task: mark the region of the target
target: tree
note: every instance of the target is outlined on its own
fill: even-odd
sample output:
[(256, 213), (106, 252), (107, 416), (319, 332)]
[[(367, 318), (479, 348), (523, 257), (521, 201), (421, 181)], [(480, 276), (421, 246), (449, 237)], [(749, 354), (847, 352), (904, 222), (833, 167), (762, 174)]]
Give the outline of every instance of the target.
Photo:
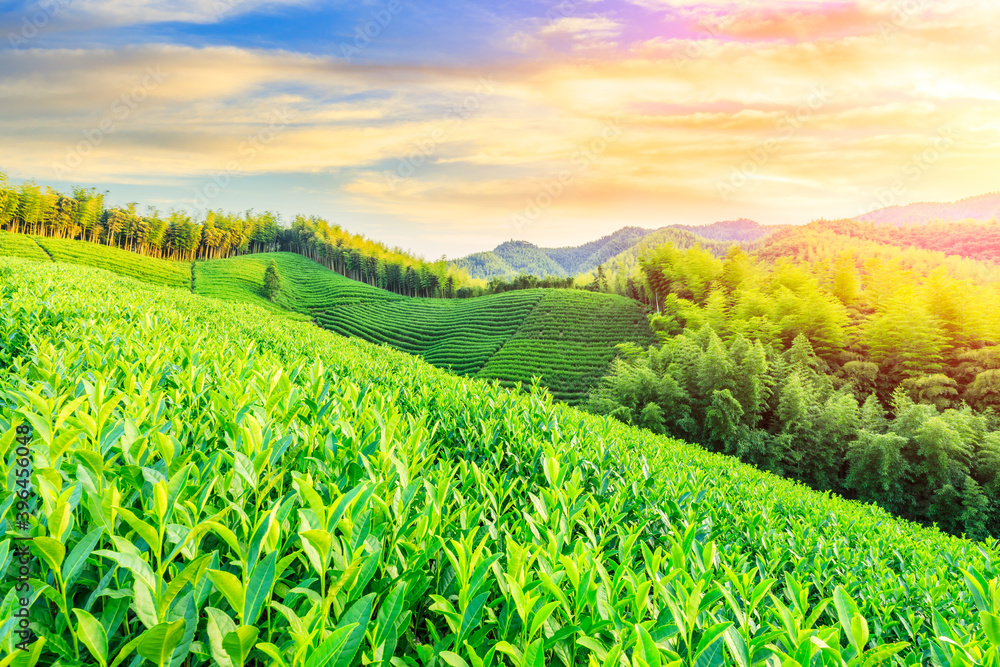
[(735, 453), (745, 429), (741, 423), (744, 411), (739, 402), (732, 394), (729, 389), (713, 390), (710, 403), (706, 411), (705, 426), (705, 440), (715, 448), (726, 453)]
[(978, 540), (985, 539), (988, 535), (987, 523), (989, 516), (989, 499), (974, 479), (966, 476), (961, 494), (962, 504), (962, 510), (958, 517), (962, 532), (971, 539)]
[(909, 392), (912, 400), (916, 402), (935, 405), (941, 411), (951, 407), (958, 401), (958, 391), (957, 382), (946, 375), (938, 373), (932, 375), (906, 379), (902, 384), (903, 388)]
[(269, 300), (274, 302), (280, 291), (280, 278), (275, 261), (272, 259), (269, 263), (265, 271), (264, 280), (264, 287), (265, 293)]
[(990, 407), (1000, 408), (1000, 370), (987, 370), (977, 375), (973, 383), (965, 392), (965, 398), (974, 406), (983, 409)]
[(833, 279), (833, 294), (845, 307), (851, 304), (859, 297), (859, 284), (854, 256), (850, 253), (843, 253), (836, 260)]
[(78, 203), (76, 199), (60, 195), (53, 210), (51, 221), (51, 226), (53, 234), (56, 238), (62, 237), (75, 238), (76, 234), (72, 231), (75, 226), (78, 209)]
[(849, 468), (845, 484), (847, 488), (856, 492), (858, 499), (864, 502), (873, 502), (894, 511), (901, 511), (905, 505), (905, 494), (902, 489), (908, 466), (901, 452), (907, 443), (907, 439), (894, 433), (881, 434), (862, 429), (858, 434), (857, 440), (850, 444), (848, 451)]

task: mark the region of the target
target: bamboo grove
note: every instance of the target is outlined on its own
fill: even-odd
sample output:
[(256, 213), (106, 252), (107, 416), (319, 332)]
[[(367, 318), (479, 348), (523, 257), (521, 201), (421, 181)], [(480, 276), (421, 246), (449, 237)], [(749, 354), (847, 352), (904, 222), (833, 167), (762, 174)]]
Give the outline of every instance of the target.
[(807, 229), (798, 231), (798, 242), (821, 238), (822, 244), (787, 248), (778, 258), (752, 257), (734, 247), (723, 260), (697, 247), (685, 250), (665, 245), (643, 259), (643, 281), (658, 310), (649, 318), (661, 341), (649, 349), (628, 348), (589, 401), (592, 410), (734, 455), (763, 468), (851, 497), (879, 504), (903, 516), (978, 538), (1000, 535), (1000, 322), (1000, 285), (990, 279), (971, 278), (975, 268), (988, 277), (994, 268), (966, 260), (949, 265), (927, 251), (897, 252), (883, 246), (865, 256), (868, 245), (852, 246)]
[(105, 195), (92, 188), (74, 188), (70, 196), (29, 181), (16, 186), (0, 171), (0, 229), (43, 237), (86, 241), (120, 248), (150, 257), (186, 261), (225, 258), (244, 254), (285, 250), (300, 253), (347, 277), (403, 295), (450, 298), (484, 293), (483, 287), (442, 260), (430, 262), (347, 231), (316, 216), (296, 216), (288, 227), (283, 226), (278, 215), (271, 212), (238, 214), (210, 210), (199, 220), (182, 210), (172, 210), (166, 215), (152, 207), (143, 215), (135, 203), (106, 207)]

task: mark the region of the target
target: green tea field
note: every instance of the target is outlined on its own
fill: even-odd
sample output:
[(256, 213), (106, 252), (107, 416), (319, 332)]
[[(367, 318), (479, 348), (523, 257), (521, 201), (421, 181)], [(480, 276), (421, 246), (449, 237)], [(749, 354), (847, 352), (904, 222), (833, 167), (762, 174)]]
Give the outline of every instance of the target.
[(36, 242), (33, 237), (9, 232), (0, 231), (0, 256), (22, 257), (40, 261), (50, 261), (49, 257), (41, 247)]
[[(581, 401), (607, 369), (617, 343), (630, 342), (647, 346), (653, 338), (643, 310), (634, 302), (618, 296), (569, 290), (522, 290), (464, 300), (408, 298), (353, 281), (294, 253), (269, 253), (198, 263), (195, 269), (195, 293), (283, 309), (312, 316), (320, 326), (344, 335), (358, 337), (424, 357), (431, 364), (464, 375), (501, 380), (509, 386), (528, 384), (537, 376), (556, 398), (575, 404)], [(273, 305), (263, 297), (263, 271), (273, 258), (282, 277), (281, 291)]]
[[(1000, 665), (1000, 551), (995, 543), (975, 543), (893, 518), (882, 510), (811, 490), (703, 449), (556, 404), (546, 394), (513, 392), (494, 383), (451, 375), (407, 354), (321, 330), (252, 304), (227, 302), (145, 283), (95, 268), (0, 257), (0, 426), (3, 474), (13, 492), (0, 505), (0, 570), (0, 665), (355, 667), (361, 665), (456, 667), (695, 666)], [(536, 317), (534, 331), (555, 333)]]
[[(192, 273), (191, 263), (145, 257), (120, 249), (87, 242), (0, 233), (0, 254), (102, 268), (152, 284), (188, 288), (203, 296), (257, 305), (294, 319), (311, 319), (324, 328), (419, 355), (432, 364), (463, 375), (502, 380), (505, 386), (527, 386), (537, 377), (559, 400), (578, 405), (606, 372), (618, 342), (648, 345), (653, 337), (643, 310), (635, 302), (618, 296), (567, 290), (523, 290), (465, 300), (408, 298), (349, 279), (295, 253), (282, 252), (246, 255), (227, 259), (196, 262)], [(263, 296), (263, 272), (273, 259), (282, 278), (281, 289), (273, 303)]]
[(173, 287), (189, 288), (191, 280), (191, 263), (184, 261), (173, 261), (144, 256), (125, 250), (77, 240), (56, 239), (48, 237), (34, 237), (36, 242), (54, 261), (108, 269), (122, 275), (133, 277), (148, 283)]

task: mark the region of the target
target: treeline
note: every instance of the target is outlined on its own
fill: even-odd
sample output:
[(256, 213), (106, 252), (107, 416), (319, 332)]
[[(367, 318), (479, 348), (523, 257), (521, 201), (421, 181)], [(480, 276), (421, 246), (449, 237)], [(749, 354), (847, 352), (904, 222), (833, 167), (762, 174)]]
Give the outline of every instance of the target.
[(117, 247), (144, 255), (174, 260), (220, 259), (247, 253), (287, 251), (300, 253), (348, 277), (401, 294), (412, 296), (452, 298), (482, 293), (484, 288), (461, 271), (449, 267), (446, 261), (429, 262), (396, 248), (390, 248), (317, 217), (296, 216), (289, 227), (282, 226), (280, 217), (273, 213), (208, 211), (203, 219), (196, 219), (184, 211), (172, 210), (165, 215), (152, 207), (143, 215), (135, 203), (119, 206), (106, 206), (105, 195), (92, 188), (74, 188), (72, 196), (29, 182), (14, 186), (0, 171), (0, 228), (17, 233), (84, 241)]
[[(787, 228), (776, 233), (754, 255), (763, 261), (774, 262), (785, 257), (810, 262), (828, 262), (834, 257), (847, 253), (854, 255), (859, 263), (875, 259), (885, 262), (893, 262), (923, 275), (943, 266), (956, 277), (983, 282), (1000, 280), (1000, 269), (995, 261), (986, 261), (939, 249), (922, 247), (916, 243), (893, 244), (888, 241), (896, 232), (887, 227), (882, 231), (870, 231), (870, 223), (861, 223), (851, 220), (826, 221), (818, 220), (803, 226)], [(937, 243), (943, 247), (955, 247), (961, 243), (961, 232), (953, 240), (948, 240), (948, 230), (943, 227), (940, 231), (942, 237)], [(983, 223), (983, 227), (988, 230), (990, 223)], [(877, 238), (884, 233), (885, 238)]]
[(315, 216), (306, 217), (299, 215), (294, 218), (289, 229), (283, 230), (279, 237), (282, 249), (302, 254), (347, 277), (400, 294), (416, 297), (461, 298), (474, 295), (475, 289), (465, 273), (450, 266), (444, 258), (431, 262), (415, 257), (399, 248), (390, 248)]
[[(697, 442), (814, 485), (880, 503), (910, 518), (937, 522), (951, 530), (980, 534), (987, 524), (991, 533), (999, 536), (996, 512), (999, 488), (989, 463), (1000, 398), (1000, 322), (995, 316), (1000, 303), (997, 285), (960, 278), (943, 265), (922, 272), (880, 255), (863, 260), (850, 252), (816, 248), (812, 261), (760, 261), (733, 247), (723, 260), (699, 247), (682, 250), (668, 244), (643, 258), (641, 291), (648, 295), (654, 312), (649, 318), (662, 346), (618, 362), (592, 401), (593, 410)], [(927, 467), (930, 456), (938, 469), (952, 471), (939, 477)], [(884, 415), (881, 422), (861, 419), (876, 412)], [(987, 509), (974, 509), (986, 497)]]
[(538, 288), (556, 288), (571, 289), (575, 287), (575, 279), (571, 277), (564, 277), (549, 276), (542, 278), (527, 274), (522, 274), (509, 280), (502, 277), (495, 277), (488, 281), (485, 292), (495, 294), (518, 290)]
[(903, 247), (913, 247), (993, 263), (1000, 261), (1000, 224), (994, 219), (987, 221), (974, 220), (952, 221), (937, 221), (922, 225), (900, 227), (848, 220), (822, 223), (823, 227), (842, 235)]
[[(500, 277), (492, 278), (481, 293), (494, 294), (518, 290), (540, 288), (579, 289), (585, 291), (611, 293), (609, 278), (602, 265), (598, 265), (595, 274), (590, 281), (582, 281), (570, 275), (564, 278), (549, 276), (542, 278), (524, 273), (510, 280)], [(633, 288), (635, 283), (630, 279)]]
[[(717, 257), (724, 257), (731, 247), (737, 245), (752, 251), (761, 245), (763, 241), (740, 242), (708, 240), (689, 231), (675, 227), (665, 227), (650, 233), (624, 252), (620, 253), (602, 266), (608, 286), (608, 291), (637, 300), (650, 307), (654, 306), (652, 293), (646, 287), (642, 276), (641, 259), (660, 248), (669, 245), (681, 249), (698, 247)], [(596, 269), (585, 278), (597, 279)]]

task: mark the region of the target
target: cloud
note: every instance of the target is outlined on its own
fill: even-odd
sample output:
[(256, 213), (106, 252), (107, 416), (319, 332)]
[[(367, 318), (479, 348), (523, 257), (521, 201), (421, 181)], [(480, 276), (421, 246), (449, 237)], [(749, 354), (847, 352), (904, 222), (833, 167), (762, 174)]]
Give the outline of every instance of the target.
[(623, 27), (621, 22), (605, 17), (596, 16), (592, 17), (575, 17), (570, 16), (558, 18), (544, 26), (538, 33), (542, 35), (567, 35), (575, 39), (613, 39), (621, 34)]
[[(700, 222), (744, 215), (766, 222), (799, 222), (822, 216), (848, 215), (934, 143), (939, 128), (953, 122), (964, 129), (913, 189), (913, 197), (955, 199), (994, 189), (1000, 168), (1000, 45), (995, 10), (984, 4), (977, 12), (952, 2), (919, 5), (899, 29), (884, 33), (878, 23), (894, 16), (895, 3), (781, 3), (782, 12), (742, 3), (647, 2), (642, 10), (667, 14), (662, 34), (637, 29), (635, 16), (608, 4), (582, 6), (574, 15), (518, 21), (514, 50), (488, 60), (453, 58), (453, 64), (431, 66), (411, 58), (386, 58), (377, 64), (278, 50), (150, 44), (127, 47), (0, 51), (0, 145), (4, 146), (1, 169), (52, 183), (54, 168), (110, 118), (114, 125), (65, 178), (78, 183), (174, 183), (206, 178), (236, 161), (241, 174), (288, 178), (311, 173), (311, 189), (323, 188), (372, 218), (406, 221), (416, 230), (447, 229), (472, 238), (479, 224), (510, 237), (510, 219), (562, 172), (576, 168), (574, 160), (616, 115), (623, 131), (580, 171), (531, 226), (538, 239), (572, 229), (610, 231), (606, 224)], [(724, 202), (718, 189), (749, 162), (754, 165), (745, 186)], [(246, 159), (248, 141), (268, 130), (279, 112), (287, 117), (274, 137)], [(117, 4), (123, 16), (155, 16), (156, 3)], [(419, 167), (396, 183), (386, 177), (412, 156), (419, 156)], [(144, 84), (150, 70), (166, 74), (154, 87)], [(691, 27), (674, 36), (672, 19)], [(479, 95), (484, 79), (496, 90)]]

